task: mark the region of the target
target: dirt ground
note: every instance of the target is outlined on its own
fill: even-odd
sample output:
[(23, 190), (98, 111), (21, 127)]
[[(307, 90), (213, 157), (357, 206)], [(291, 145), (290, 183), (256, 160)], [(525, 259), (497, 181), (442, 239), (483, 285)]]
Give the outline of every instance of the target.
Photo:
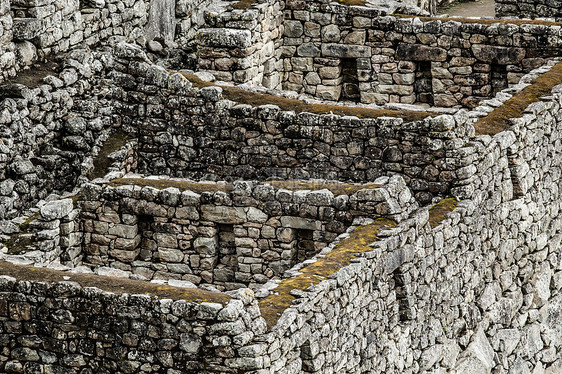
[(450, 16), (467, 17), (484, 17), (493, 18), (495, 15), (494, 4), (494, 0), (479, 0), (475, 1), (458, 2), (449, 7), (438, 9), (438, 14), (442, 15), (446, 14)]

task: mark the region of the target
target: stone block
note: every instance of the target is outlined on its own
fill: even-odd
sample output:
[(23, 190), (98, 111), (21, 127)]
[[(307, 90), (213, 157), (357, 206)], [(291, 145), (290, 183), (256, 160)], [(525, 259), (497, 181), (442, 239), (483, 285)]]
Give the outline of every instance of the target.
[(193, 241), (193, 246), (196, 252), (202, 256), (215, 256), (217, 252), (217, 240), (215, 237), (211, 238), (207, 237), (198, 237)]
[(401, 60), (418, 61), (445, 61), (447, 58), (447, 51), (444, 49), (436, 47), (431, 47), (419, 44), (407, 44), (403, 43), (398, 45), (396, 52), (397, 58)]
[(205, 28), (198, 31), (197, 36), (197, 40), (200, 45), (214, 47), (241, 48), (246, 48), (251, 46), (252, 42), (252, 36), (250, 31), (248, 30), (225, 28)]
[(138, 229), (137, 225), (132, 225), (116, 224), (114, 225), (109, 227), (108, 233), (111, 235), (114, 235), (121, 238), (125, 238), (130, 239), (134, 238), (137, 234), (138, 233)]
[(174, 234), (162, 233), (156, 233), (154, 236), (157, 242), (159, 247), (163, 247), (176, 248), (178, 247), (178, 243), (177, 236)]
[(19, 41), (28, 41), (36, 37), (42, 30), (43, 26), (43, 22), (41, 19), (33, 18), (14, 18), (13, 23), (13, 34), (14, 40)]
[(284, 227), (299, 229), (314, 230), (322, 230), (322, 222), (314, 220), (305, 218), (297, 217), (286, 216), (282, 216), (280, 219), (281, 225)]
[(49, 202), (42, 207), (40, 211), (41, 217), (45, 220), (49, 220), (60, 219), (66, 216), (71, 213), (74, 208), (72, 199), (63, 199)]
[(237, 224), (242, 223), (246, 221), (246, 213), (244, 212), (244, 208), (238, 207), (233, 207), (210, 205), (202, 205), (201, 210), (202, 219), (208, 221), (224, 224)]
[(184, 255), (182, 251), (174, 248), (169, 248), (159, 247), (158, 250), (158, 257), (161, 263), (162, 262), (182, 262), (184, 257)]
[(352, 58), (371, 58), (371, 48), (367, 46), (362, 45), (342, 44), (336, 44), (326, 43), (322, 45), (322, 56), (325, 57)]
[(516, 64), (522, 61), (525, 56), (525, 52), (524, 48), (495, 46), (487, 45), (477, 44), (470, 47), (475, 58), (482, 62), (506, 65), (509, 64)]

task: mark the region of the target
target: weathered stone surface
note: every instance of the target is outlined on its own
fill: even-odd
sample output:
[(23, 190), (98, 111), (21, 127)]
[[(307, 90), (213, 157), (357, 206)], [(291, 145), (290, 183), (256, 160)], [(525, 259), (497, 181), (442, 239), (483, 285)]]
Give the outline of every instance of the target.
[(201, 45), (215, 47), (227, 47), (232, 48), (236, 47), (241, 48), (248, 48), (251, 44), (251, 33), (247, 30), (243, 30), (224, 28), (219, 29), (200, 29), (198, 33), (198, 41)]
[(445, 61), (447, 58), (447, 51), (444, 49), (436, 47), (431, 47), (423, 45), (415, 44), (408, 44), (402, 43), (398, 45), (396, 51), (396, 55), (400, 60), (417, 61)]
[(525, 56), (525, 50), (521, 48), (505, 47), (500, 46), (478, 45), (472, 45), (472, 51), (474, 55), (478, 60), (489, 63), (502, 64), (504, 65), (509, 64), (516, 64), (520, 62)]
[(57, 200), (46, 203), (41, 209), (41, 217), (45, 220), (49, 220), (60, 219), (68, 215), (74, 209), (74, 205), (72, 199), (64, 199), (60, 200)]
[(242, 208), (234, 208), (221, 206), (207, 205), (202, 205), (201, 207), (202, 219), (220, 223), (226, 223), (230, 224), (243, 223), (246, 219), (246, 214)]

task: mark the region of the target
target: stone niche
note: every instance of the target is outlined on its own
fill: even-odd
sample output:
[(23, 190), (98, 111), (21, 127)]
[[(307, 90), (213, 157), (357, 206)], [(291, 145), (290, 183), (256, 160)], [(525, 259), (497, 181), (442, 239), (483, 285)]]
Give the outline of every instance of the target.
[[(81, 220), (84, 236), (82, 264), (95, 268), (103, 266), (131, 272), (139, 279), (152, 280), (178, 279), (196, 284), (210, 284), (222, 290), (228, 290), (259, 285), (274, 277), (280, 277), (287, 270), (318, 253), (349, 227), (355, 219), (380, 214), (399, 214), (399, 202), (380, 189), (387, 178), (365, 185), (331, 183), (251, 182), (237, 182), (233, 184), (195, 183), (175, 180), (123, 178), (106, 185), (90, 184), (83, 190)], [(406, 201), (412, 196), (401, 196)]]

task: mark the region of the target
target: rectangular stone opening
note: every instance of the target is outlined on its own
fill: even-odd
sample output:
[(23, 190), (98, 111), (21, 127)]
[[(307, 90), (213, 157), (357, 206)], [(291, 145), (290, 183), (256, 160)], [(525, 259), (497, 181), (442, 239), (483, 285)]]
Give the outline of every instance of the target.
[(508, 87), (507, 70), (507, 66), (498, 64), (491, 64), (490, 78), (491, 86), (491, 92), (493, 97), (499, 92)]
[(214, 270), (214, 280), (221, 282), (233, 282), (235, 279), (235, 273), (238, 267), (238, 262), (235, 244), (234, 226), (231, 224), (217, 224), (218, 252), (218, 259), (216, 268)]
[(410, 302), (408, 299), (408, 293), (406, 287), (406, 281), (402, 272), (399, 267), (393, 272), (392, 277), (394, 282), (394, 286), (396, 295), (396, 300), (398, 307), (399, 321), (404, 322), (412, 319), (412, 312)]
[(426, 103), (430, 105), (434, 105), (431, 65), (431, 61), (422, 61), (417, 63), (416, 80), (414, 86), (414, 90), (416, 97), (416, 102), (422, 103)]
[(359, 87), (359, 81), (357, 69), (357, 60), (354, 58), (341, 58), (342, 76), (342, 89), (341, 100), (344, 100), (356, 102), (360, 102), (361, 98)]
[(157, 250), (157, 243), (154, 237), (153, 227), (154, 217), (147, 215), (138, 215), (137, 218), (138, 230), (141, 237), (139, 258), (144, 261), (150, 261), (153, 259), (153, 255)]
[(297, 245), (295, 264), (302, 262), (307, 259), (312, 258), (315, 254), (315, 245), (313, 237), (314, 231), (312, 230), (301, 229), (297, 229), (295, 234), (296, 238), (296, 247)]

